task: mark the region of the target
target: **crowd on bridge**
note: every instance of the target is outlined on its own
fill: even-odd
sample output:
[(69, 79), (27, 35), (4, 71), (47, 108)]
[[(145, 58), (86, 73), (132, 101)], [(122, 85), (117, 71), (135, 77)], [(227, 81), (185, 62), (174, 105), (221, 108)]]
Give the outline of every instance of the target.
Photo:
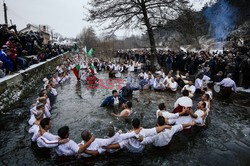
[(4, 77), (4, 76), (17, 71), (28, 68), (30, 65), (44, 61), (49, 58), (51, 58), (69, 50), (68, 46), (60, 46), (55, 44), (53, 45), (49, 42), (48, 44), (44, 44), (44, 39), (39, 32), (33, 32), (32, 30), (22, 33), (17, 32), (16, 26), (12, 26), (8, 27), (7, 25), (0, 25), (0, 50), (1, 48), (0, 55), (0, 78)]

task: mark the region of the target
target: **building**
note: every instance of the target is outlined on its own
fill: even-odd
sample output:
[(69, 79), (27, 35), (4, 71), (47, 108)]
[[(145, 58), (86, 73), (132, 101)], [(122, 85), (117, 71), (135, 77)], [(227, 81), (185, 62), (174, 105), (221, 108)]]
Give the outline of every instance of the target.
[(19, 33), (23, 33), (31, 31), (35, 32), (39, 32), (43, 38), (44, 40), (43, 39), (43, 44), (48, 44), (48, 43), (50, 40), (50, 34), (48, 28), (48, 26), (44, 25), (39, 25), (38, 27), (34, 25), (28, 24), (27, 25), (24, 29), (23, 29), (19, 31)]

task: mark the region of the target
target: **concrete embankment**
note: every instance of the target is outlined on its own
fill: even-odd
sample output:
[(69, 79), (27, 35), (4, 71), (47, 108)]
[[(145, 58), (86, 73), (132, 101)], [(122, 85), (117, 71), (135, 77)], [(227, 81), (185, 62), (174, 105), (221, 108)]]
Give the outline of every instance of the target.
[(30, 66), (28, 69), (19, 71), (18, 73), (11, 75), (9, 75), (5, 77), (0, 79), (0, 110), (1, 112), (6, 111), (12, 108), (17, 104), (19, 100), (24, 98), (37, 87), (37, 84), (41, 83), (43, 78), (49, 74), (54, 72), (57, 65), (59, 65), (63, 63), (64, 56), (65, 57), (69, 57), (71, 54), (68, 52), (65, 53), (57, 56), (44, 62)]

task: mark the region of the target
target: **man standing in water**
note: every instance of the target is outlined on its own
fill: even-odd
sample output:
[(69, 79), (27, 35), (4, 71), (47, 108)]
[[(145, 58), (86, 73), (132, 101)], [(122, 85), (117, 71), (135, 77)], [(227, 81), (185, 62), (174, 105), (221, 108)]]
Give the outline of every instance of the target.
[(225, 78), (220, 82), (217, 84), (220, 85), (222, 87), (222, 91), (224, 96), (227, 97), (229, 97), (231, 94), (233, 89), (234, 93), (236, 90), (236, 85), (234, 81), (233, 79), (232, 81), (232, 74), (229, 73), (227, 76), (227, 78)]
[[(142, 151), (145, 146), (139, 142), (139, 140), (135, 138), (129, 138), (131, 139), (121, 141), (121, 142), (104, 147), (106, 149), (121, 149), (125, 148), (129, 151), (135, 153), (143, 152)], [(165, 129), (169, 128), (170, 130), (171, 126), (166, 125), (162, 126), (158, 126), (150, 129), (145, 129), (140, 126), (140, 121), (138, 118), (134, 118), (132, 122), (133, 132), (134, 132), (138, 135), (143, 137), (147, 137), (156, 135), (156, 134), (161, 132)]]
[[(176, 133), (183, 130), (183, 129), (187, 127), (194, 126), (196, 123), (193, 121), (190, 122), (186, 124), (181, 124), (173, 126), (172, 127), (171, 129), (166, 129), (160, 133), (156, 135), (150, 137), (142, 138), (144, 137), (139, 137), (139, 139), (143, 145), (149, 144), (153, 143), (154, 146), (159, 147), (165, 146), (168, 145), (175, 133)], [(165, 124), (165, 118), (163, 116), (159, 116), (158, 119), (157, 126), (164, 126)]]
[(132, 110), (132, 102), (128, 101), (127, 103), (123, 103), (122, 105), (123, 111), (119, 114), (112, 113), (111, 115), (115, 116), (116, 117), (121, 117), (125, 118), (131, 115), (133, 111)]
[(113, 90), (112, 92), (112, 96), (107, 97), (107, 98), (102, 102), (101, 107), (110, 106), (119, 105), (117, 104), (123, 103), (127, 100), (122, 97), (123, 96), (118, 95), (117, 90)]

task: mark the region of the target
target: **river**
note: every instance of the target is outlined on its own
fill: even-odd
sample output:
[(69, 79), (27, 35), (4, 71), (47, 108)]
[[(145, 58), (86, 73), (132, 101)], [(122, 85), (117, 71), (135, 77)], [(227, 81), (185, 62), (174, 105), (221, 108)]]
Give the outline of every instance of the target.
[[(183, 165), (250, 165), (250, 114), (249, 107), (239, 107), (230, 99), (226, 100), (214, 95), (212, 106), (207, 123), (206, 127), (202, 128), (194, 128), (192, 133), (181, 132), (176, 134), (168, 146), (163, 148), (158, 148), (148, 145), (142, 154), (132, 154), (125, 151), (120, 151), (114, 154), (107, 154), (94, 158), (86, 158), (82, 159), (70, 158), (58, 158), (53, 150), (47, 155), (37, 153), (31, 146), (31, 138), (28, 132), (29, 126), (27, 122), (29, 118), (29, 107), (34, 102), (38, 95), (38, 90), (41, 86), (39, 84), (37, 90), (32, 93), (26, 98), (19, 102), (15, 109), (11, 110), (1, 115), (0, 120), (0, 165), (77, 165), (75, 164), (101, 165)], [(58, 129), (64, 125), (68, 125), (70, 129), (70, 138), (77, 142), (81, 141), (80, 134), (83, 129), (88, 129), (94, 134), (96, 138), (103, 138), (106, 134), (107, 128), (111, 125), (123, 130), (125, 132), (131, 129), (130, 120), (124, 120), (112, 117), (110, 113), (119, 111), (121, 108), (104, 108), (98, 107), (105, 97), (111, 95), (111, 89), (87, 89), (85, 85), (81, 85), (72, 75), (72, 80), (57, 88), (59, 94), (55, 103), (52, 108), (52, 127), (50, 132), (56, 134)], [(138, 117), (141, 121), (143, 127), (148, 128), (154, 127), (156, 123), (155, 113), (159, 103), (164, 102), (169, 110), (173, 110), (173, 105), (177, 98), (181, 96), (180, 91), (175, 94), (165, 92), (143, 91), (135, 91), (132, 98), (134, 112), (131, 118)], [(99, 73), (98, 78), (106, 79), (109, 75), (106, 73)], [(196, 96), (193, 100), (195, 105), (199, 100), (200, 96)], [(249, 100), (250, 95), (244, 94), (244, 99)]]

